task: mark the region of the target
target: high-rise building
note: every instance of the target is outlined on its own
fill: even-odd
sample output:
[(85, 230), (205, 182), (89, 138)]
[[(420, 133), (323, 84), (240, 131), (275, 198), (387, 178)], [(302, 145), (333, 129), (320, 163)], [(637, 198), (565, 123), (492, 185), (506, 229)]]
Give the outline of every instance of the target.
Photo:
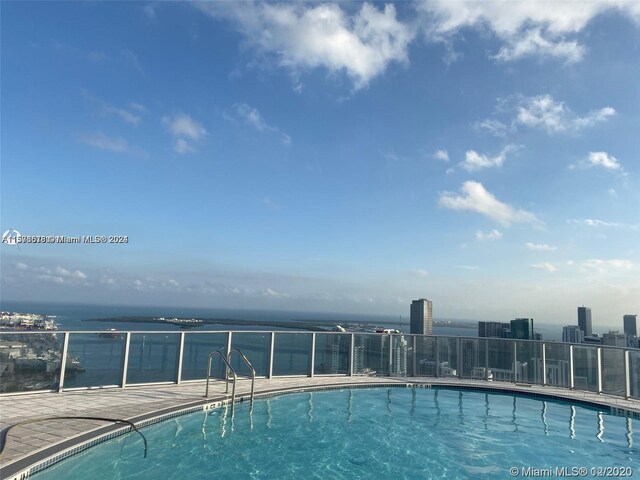
[(393, 351), (392, 374), (394, 376), (407, 376), (408, 343), (403, 335), (394, 337)]
[(578, 318), (578, 323), (579, 327), (583, 332), (585, 337), (592, 337), (592, 325), (591, 308), (582, 306), (577, 308)]
[(480, 321), (478, 324), (478, 337), (501, 338), (510, 338), (510, 329), (511, 327), (509, 323)]
[(518, 318), (510, 321), (510, 327), (511, 338), (514, 339), (531, 340), (534, 338), (533, 325), (533, 319), (527, 318)]
[(624, 334), (631, 336), (637, 336), (637, 315), (626, 314), (623, 316)]
[(562, 339), (563, 342), (572, 343), (583, 343), (584, 339), (584, 333), (579, 326), (573, 325), (563, 326)]
[(432, 302), (424, 298), (422, 299), (412, 301), (410, 309), (410, 334), (417, 334), (432, 335)]
[(622, 347), (627, 347), (627, 336), (616, 331), (611, 331), (608, 333), (603, 334), (602, 339), (602, 344), (604, 345)]

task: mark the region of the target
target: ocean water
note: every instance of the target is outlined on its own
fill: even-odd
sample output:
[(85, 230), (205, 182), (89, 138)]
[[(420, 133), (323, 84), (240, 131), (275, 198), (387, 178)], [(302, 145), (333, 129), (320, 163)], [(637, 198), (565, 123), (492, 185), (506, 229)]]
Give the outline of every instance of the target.
[(200, 412), (168, 420), (142, 430), (148, 441), (148, 454), (145, 459), (142, 438), (134, 433), (103, 443), (34, 476), (36, 480), (60, 479), (154, 479), (210, 478), (233, 479), (426, 479), (478, 479), (515, 478), (510, 469), (517, 469), (518, 476), (527, 477), (526, 468), (552, 469), (556, 478), (555, 467), (585, 468), (588, 475), (573, 475), (593, 479), (599, 467), (623, 468), (629, 479), (638, 475), (640, 453), (637, 421), (570, 404), (512, 396), (435, 389), (375, 388), (292, 394), (256, 401), (252, 413), (246, 403), (237, 405), (233, 419), (229, 409)]
[[(0, 310), (35, 313), (55, 316), (61, 330), (80, 331), (78, 330), (93, 331), (115, 328), (119, 330), (156, 331), (177, 331), (180, 327), (169, 324), (160, 324), (125, 322), (87, 322), (86, 319), (132, 316), (178, 318), (215, 318), (249, 320), (289, 321), (302, 320), (331, 325), (344, 322), (352, 322), (397, 329), (408, 334), (408, 317), (403, 317), (404, 324), (400, 324), (398, 317), (387, 315), (365, 314), (349, 314), (329, 312), (316, 312), (230, 309), (140, 306), (116, 306), (26, 302), (13, 302), (1, 301)], [(477, 320), (455, 320), (468, 324), (470, 328), (461, 328), (457, 326), (434, 325), (434, 335), (477, 337)], [(194, 331), (210, 330), (214, 331), (227, 330), (282, 330), (276, 327), (239, 325), (231, 322), (227, 324), (205, 325), (193, 328)], [(541, 333), (544, 340), (561, 341), (562, 326), (534, 323), (535, 329)]]

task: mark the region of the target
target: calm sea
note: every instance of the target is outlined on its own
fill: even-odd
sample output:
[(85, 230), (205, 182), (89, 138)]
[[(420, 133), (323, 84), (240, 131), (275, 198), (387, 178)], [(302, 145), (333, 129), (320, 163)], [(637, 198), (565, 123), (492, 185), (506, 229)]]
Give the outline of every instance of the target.
[[(290, 321), (301, 320), (315, 322), (319, 325), (352, 322), (375, 326), (398, 329), (408, 333), (408, 317), (403, 317), (403, 324), (400, 318), (388, 315), (364, 314), (350, 314), (327, 312), (315, 312), (200, 308), (178, 307), (132, 306), (114, 306), (2, 301), (0, 307), (2, 311), (24, 312), (55, 316), (61, 330), (79, 331), (80, 330), (91, 331), (115, 328), (119, 330), (158, 331), (177, 331), (180, 327), (169, 324), (158, 324), (130, 322), (88, 322), (87, 319), (133, 316), (145, 317), (212, 318), (265, 321)], [(458, 326), (434, 325), (434, 334), (454, 336), (477, 336), (477, 320), (454, 320), (459, 324), (466, 324), (471, 328), (462, 328)], [(232, 320), (226, 324), (208, 325), (193, 328), (193, 330), (281, 330), (282, 328), (267, 326), (251, 326), (234, 324)], [(544, 340), (561, 340), (562, 327), (555, 325), (548, 325), (537, 323), (534, 328), (543, 335)]]

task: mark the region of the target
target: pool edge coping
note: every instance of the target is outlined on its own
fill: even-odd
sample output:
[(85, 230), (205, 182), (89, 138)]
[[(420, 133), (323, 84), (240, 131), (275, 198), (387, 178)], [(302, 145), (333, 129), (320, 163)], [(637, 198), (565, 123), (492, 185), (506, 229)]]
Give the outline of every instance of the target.
[[(455, 383), (411, 377), (401, 377), (389, 382), (350, 382), (302, 386), (280, 387), (255, 393), (254, 399), (268, 398), (281, 395), (329, 390), (371, 388), (413, 388), (428, 389), (437, 388), (445, 390), (482, 392), (486, 393), (515, 395), (528, 398), (566, 402), (589, 408), (603, 410), (613, 416), (620, 416), (640, 420), (640, 403), (637, 409), (622, 407), (607, 401), (608, 397), (603, 397), (600, 402), (593, 399), (582, 399), (571, 396), (573, 390), (554, 392), (528, 391), (524, 388), (531, 385), (505, 384), (490, 385)], [(96, 445), (129, 433), (133, 430), (131, 426), (114, 423), (98, 427), (26, 455), (0, 467), (0, 480), (26, 480), (31, 476)], [(206, 411), (221, 408), (231, 403), (230, 395), (217, 395), (192, 402), (159, 409), (126, 419), (140, 428), (146, 427), (169, 419), (201, 411)], [(247, 392), (236, 396), (235, 403), (243, 403), (251, 398)]]

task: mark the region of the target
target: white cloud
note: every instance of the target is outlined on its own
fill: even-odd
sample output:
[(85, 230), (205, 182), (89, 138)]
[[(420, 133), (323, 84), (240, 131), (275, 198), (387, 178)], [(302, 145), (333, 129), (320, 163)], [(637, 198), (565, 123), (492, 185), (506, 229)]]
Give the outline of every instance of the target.
[(257, 109), (241, 102), (232, 106), (230, 113), (225, 113), (224, 117), (228, 120), (234, 123), (240, 123), (248, 126), (260, 132), (270, 131), (280, 133), (282, 142), (285, 145), (291, 145), (292, 141), (291, 137), (287, 133), (281, 132), (279, 128), (268, 124)]
[(296, 78), (303, 70), (325, 68), (332, 74), (343, 72), (352, 80), (356, 89), (364, 87), (374, 78), (383, 73), (391, 62), (408, 64), (408, 46), (414, 36), (412, 29), (397, 19), (395, 7), (391, 4), (386, 4), (382, 10), (365, 2), (359, 10), (351, 14), (344, 11), (339, 4), (308, 4), (297, 2), (275, 4), (266, 3), (200, 2), (194, 5), (212, 17), (232, 20), (251, 46), (267, 60), (274, 60), (278, 65), (291, 71)]
[(195, 153), (196, 149), (186, 140), (183, 138), (176, 138), (174, 146), (174, 151), (179, 154)]
[(207, 135), (206, 129), (199, 123), (186, 114), (181, 113), (174, 116), (173, 118), (165, 116), (163, 120), (172, 134), (177, 137), (185, 137), (194, 140), (199, 140), (203, 138)]
[(557, 250), (557, 247), (555, 246), (550, 245), (546, 244), (536, 244), (529, 242), (528, 241), (525, 245), (529, 250), (538, 251), (553, 251)]
[(481, 154), (473, 150), (466, 151), (465, 160), (460, 164), (462, 168), (470, 172), (472, 172), (483, 168), (498, 167), (502, 166), (506, 159), (507, 154), (518, 149), (516, 145), (508, 145), (497, 155), (493, 157), (489, 157), (485, 154)]
[(101, 132), (96, 133), (79, 135), (78, 140), (79, 142), (90, 146), (99, 149), (123, 154), (127, 154), (139, 157), (146, 157), (149, 155), (146, 151), (139, 147), (131, 145), (122, 137), (110, 137)]
[(485, 119), (485, 120), (477, 122), (473, 125), (475, 129), (482, 130), (486, 131), (491, 134), (498, 137), (505, 137), (509, 131), (510, 127), (502, 122), (498, 120), (494, 119)]
[(477, 240), (482, 241), (492, 240), (496, 240), (502, 238), (504, 234), (495, 229), (493, 229), (489, 232), (485, 233), (481, 231), (477, 231), (475, 235)]
[(599, 273), (613, 273), (626, 272), (638, 269), (640, 266), (629, 260), (623, 259), (587, 259), (580, 264), (583, 269), (595, 271)]
[(581, 61), (585, 54), (585, 47), (574, 41), (552, 40), (545, 38), (543, 32), (538, 27), (524, 32), (520, 37), (511, 41), (506, 45), (501, 48), (494, 58), (500, 61), (511, 61), (530, 56), (542, 56), (556, 57), (560, 59), (564, 59), (567, 63), (575, 63)]
[(174, 138), (174, 151), (179, 154), (194, 153), (197, 149), (193, 146), (192, 141), (202, 141), (208, 134), (207, 129), (198, 122), (194, 120), (189, 116), (183, 113), (180, 113), (171, 117), (167, 116), (163, 117), (163, 121)]
[(498, 61), (511, 61), (526, 57), (555, 58), (571, 63), (579, 61), (584, 57), (586, 50), (574, 37), (585, 28), (592, 19), (602, 13), (614, 9), (639, 21), (640, 17), (640, 9), (637, 2), (625, 0), (605, 0), (584, 2), (576, 1), (553, 2), (492, 0), (486, 1), (460, 0), (455, 1), (443, 0), (428, 0), (420, 3), (418, 7), (426, 34), (429, 39), (442, 42), (450, 47), (453, 38), (465, 28), (472, 28), (490, 32), (503, 42), (503, 47), (492, 57)]
[(244, 104), (235, 104), (232, 108), (235, 114), (235, 117), (259, 131), (269, 130), (273, 130), (274, 128), (268, 125), (264, 120), (257, 109), (243, 103)]
[(598, 219), (592, 219), (576, 219), (568, 220), (567, 223), (572, 224), (583, 225), (593, 227), (618, 227), (622, 225), (620, 223), (603, 221)]
[(435, 159), (447, 162), (449, 161), (449, 156), (447, 150), (440, 149), (435, 152), (433, 156)]
[(20, 262), (19, 262), (15, 265), (18, 270), (28, 270), (28, 265), (24, 263)]
[(541, 95), (534, 97), (521, 97), (518, 103), (516, 123), (522, 125), (533, 128), (540, 128), (545, 130), (549, 133), (559, 133), (569, 131), (578, 131), (584, 128), (592, 126), (607, 119), (615, 114), (615, 110), (610, 107), (606, 107), (592, 111), (582, 117), (577, 116), (569, 109), (565, 106), (564, 102), (557, 102), (549, 95)]
[(93, 104), (93, 106), (97, 114), (101, 116), (116, 116), (126, 123), (136, 126), (140, 123), (141, 119), (140, 114), (146, 112), (146, 108), (141, 104), (133, 102), (130, 103), (128, 108), (121, 107), (117, 107), (94, 95), (84, 90), (82, 92), (83, 97)]
[(121, 137), (110, 137), (101, 132), (94, 134), (89, 134), (81, 136), (79, 140), (85, 144), (99, 149), (122, 153), (129, 151), (130, 147), (125, 139)]
[(514, 223), (523, 223), (538, 226), (542, 223), (534, 214), (524, 210), (516, 208), (500, 201), (493, 195), (485, 189), (481, 183), (473, 181), (465, 181), (461, 187), (462, 195), (457, 195), (453, 193), (447, 192), (441, 194), (438, 202), (440, 207), (458, 211), (470, 211), (479, 213), (491, 219), (504, 226), (508, 226)]
[(603, 151), (597, 152), (589, 152), (588, 156), (587, 161), (590, 166), (601, 166), (605, 168), (613, 170), (617, 170), (621, 169), (621, 165), (617, 158)]
[(87, 278), (86, 274), (79, 270), (70, 271), (67, 269), (59, 266), (54, 269), (54, 274), (60, 277), (67, 277), (71, 278), (82, 279), (82, 280)]
[(519, 127), (535, 128), (545, 130), (548, 134), (577, 133), (586, 128), (592, 127), (599, 123), (606, 121), (617, 113), (614, 108), (607, 106), (589, 112), (582, 116), (575, 114), (563, 101), (556, 101), (550, 94), (527, 97), (522, 95), (513, 95), (497, 99), (496, 116), (501, 116), (503, 119), (490, 118), (477, 122), (473, 125), (475, 129), (486, 131), (494, 136), (505, 137), (509, 133), (516, 132)]
[(529, 265), (532, 268), (546, 271), (550, 273), (553, 273), (557, 271), (557, 267), (551, 263), (547, 262), (543, 263), (541, 263)]

